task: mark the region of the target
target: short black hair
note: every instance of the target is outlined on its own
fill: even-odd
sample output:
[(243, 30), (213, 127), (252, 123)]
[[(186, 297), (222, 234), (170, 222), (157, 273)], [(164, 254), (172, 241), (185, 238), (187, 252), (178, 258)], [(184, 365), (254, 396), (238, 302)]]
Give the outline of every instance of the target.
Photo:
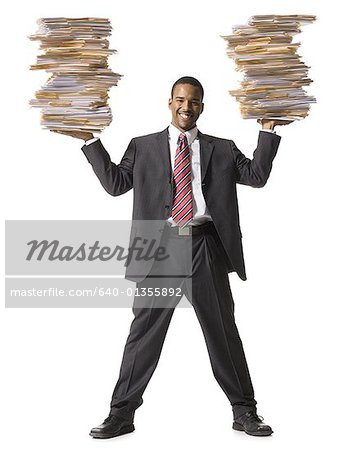
[(204, 90), (202, 85), (196, 78), (189, 76), (184, 76), (175, 81), (174, 83), (171, 90), (171, 98), (173, 98), (173, 95), (175, 87), (180, 84), (189, 84), (198, 87), (201, 93), (201, 100), (203, 100), (204, 94)]

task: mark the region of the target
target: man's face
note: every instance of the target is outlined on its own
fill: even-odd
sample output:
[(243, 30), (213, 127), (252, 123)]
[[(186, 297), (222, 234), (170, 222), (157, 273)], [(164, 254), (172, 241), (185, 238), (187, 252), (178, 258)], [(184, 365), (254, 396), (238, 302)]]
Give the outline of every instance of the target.
[(172, 114), (172, 124), (177, 127), (181, 131), (187, 131), (191, 129), (195, 126), (198, 119), (203, 110), (204, 105), (202, 102), (200, 89), (196, 86), (188, 84), (178, 84), (175, 88), (173, 94), (173, 98), (169, 100), (168, 104)]

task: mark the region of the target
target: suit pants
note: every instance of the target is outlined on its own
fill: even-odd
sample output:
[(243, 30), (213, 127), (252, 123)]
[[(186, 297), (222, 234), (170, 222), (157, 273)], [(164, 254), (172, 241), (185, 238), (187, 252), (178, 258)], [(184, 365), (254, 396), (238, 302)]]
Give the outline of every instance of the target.
[[(191, 276), (179, 277), (153, 277), (159, 273), (164, 273), (163, 265), (159, 264), (158, 269), (152, 269), (149, 276), (136, 285), (136, 292), (145, 287), (172, 288), (184, 294), (193, 307), (199, 321), (205, 340), (214, 376), (231, 403), (234, 419), (248, 411), (256, 411), (256, 402), (243, 348), (234, 317), (234, 304), (228, 278), (226, 255), (219, 237), (212, 222), (203, 233), (192, 236)], [(142, 396), (157, 365), (162, 349), (165, 337), (175, 308), (182, 296), (171, 296), (166, 303), (166, 297), (152, 296), (145, 302), (144, 307), (140, 306), (141, 297), (135, 295), (133, 307), (134, 317), (126, 343), (118, 380), (113, 393), (110, 414), (133, 419), (135, 411), (143, 402)], [(184, 237), (168, 232), (165, 238), (170, 250), (173, 264), (181, 267), (188, 259), (185, 254)]]

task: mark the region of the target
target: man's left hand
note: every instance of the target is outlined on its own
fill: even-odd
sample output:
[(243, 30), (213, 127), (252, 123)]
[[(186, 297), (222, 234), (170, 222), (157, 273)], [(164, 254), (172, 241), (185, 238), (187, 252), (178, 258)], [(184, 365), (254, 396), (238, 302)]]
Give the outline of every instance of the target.
[(273, 130), (276, 125), (287, 125), (293, 122), (293, 120), (287, 120), (269, 119), (258, 119), (257, 122), (261, 124), (263, 129)]

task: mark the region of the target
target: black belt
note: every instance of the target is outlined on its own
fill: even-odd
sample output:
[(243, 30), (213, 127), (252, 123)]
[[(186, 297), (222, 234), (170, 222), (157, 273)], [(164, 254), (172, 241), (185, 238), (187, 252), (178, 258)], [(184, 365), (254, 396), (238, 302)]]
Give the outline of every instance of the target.
[(196, 226), (186, 226), (182, 228), (178, 226), (171, 226), (169, 223), (165, 225), (168, 233), (175, 236), (189, 236), (205, 234), (210, 232), (214, 230), (215, 228), (213, 222), (214, 221), (208, 221)]

